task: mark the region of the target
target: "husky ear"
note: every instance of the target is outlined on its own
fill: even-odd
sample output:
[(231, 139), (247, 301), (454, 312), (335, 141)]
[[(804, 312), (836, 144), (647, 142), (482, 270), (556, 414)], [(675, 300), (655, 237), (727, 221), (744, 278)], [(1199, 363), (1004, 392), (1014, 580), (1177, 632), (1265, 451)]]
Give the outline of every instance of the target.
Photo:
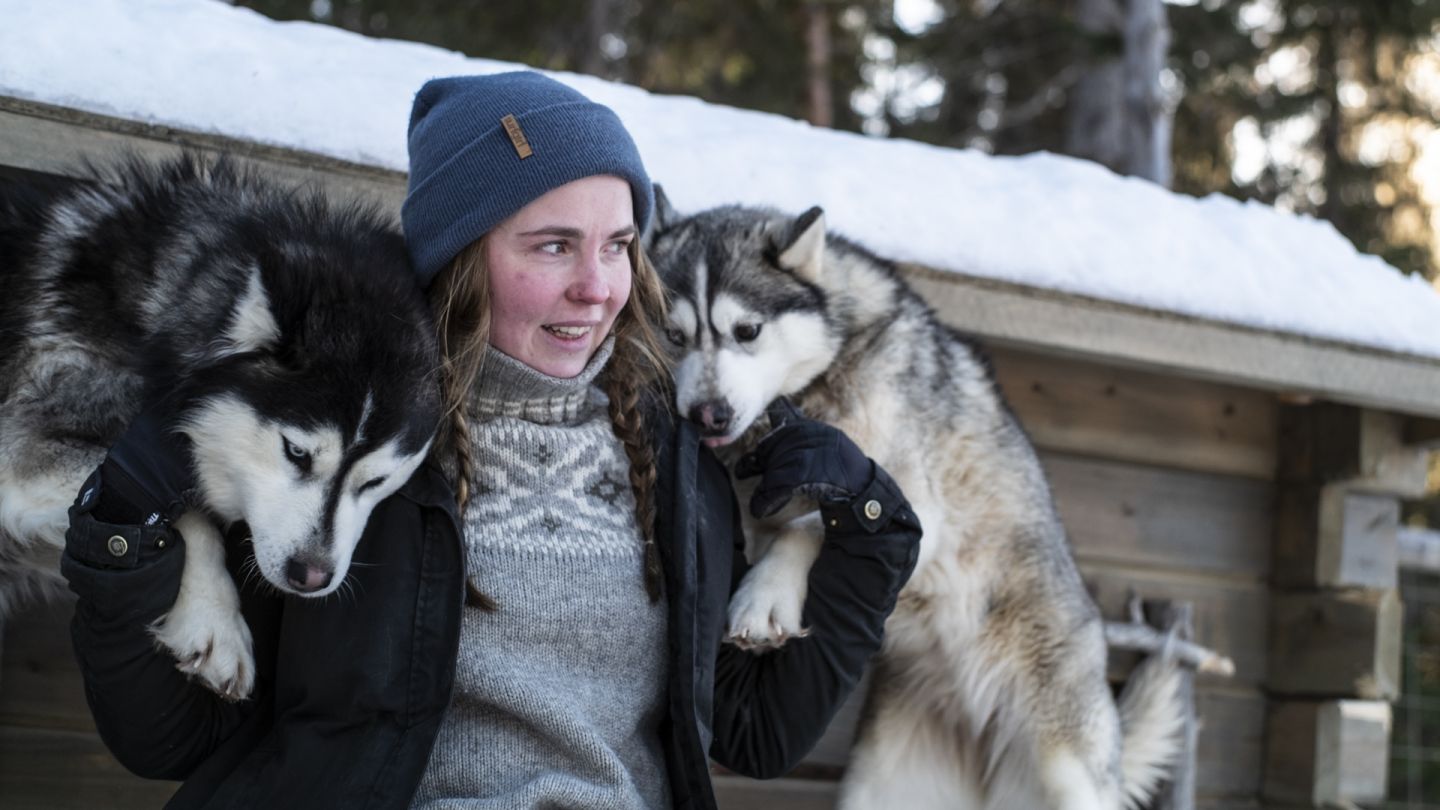
[(214, 359), (247, 352), (271, 348), (279, 342), (280, 329), (270, 309), (270, 303), (261, 278), (260, 267), (253, 267), (244, 290), (235, 303), (228, 326), (220, 342), (220, 347)]
[(653, 243), (653, 238), (656, 233), (678, 222), (679, 217), (660, 184), (656, 183), (653, 185), (654, 201), (654, 209), (649, 223), (641, 238), (642, 246), (649, 248)]
[(813, 282), (817, 281), (822, 271), (825, 242), (825, 222), (823, 210), (817, 205), (803, 213), (791, 225), (787, 234), (786, 244), (778, 258), (780, 266), (792, 271), (801, 278)]

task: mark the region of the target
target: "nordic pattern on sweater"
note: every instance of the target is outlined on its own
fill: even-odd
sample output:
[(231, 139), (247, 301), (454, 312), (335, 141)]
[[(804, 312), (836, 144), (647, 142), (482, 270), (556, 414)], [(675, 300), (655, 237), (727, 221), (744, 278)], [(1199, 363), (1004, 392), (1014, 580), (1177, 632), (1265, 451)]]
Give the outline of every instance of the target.
[(611, 351), (608, 342), (579, 377), (567, 381), (548, 377), (494, 351), (487, 358), (471, 428), (477, 463), (476, 493), (464, 519), (468, 574), (500, 607), (494, 614), (468, 607), (463, 618), (454, 697), (444, 719), (414, 805), (428, 808), (631, 808), (668, 806), (669, 797), (659, 733), (665, 703), (666, 665), (665, 609), (648, 601), (642, 579), (642, 547), (623, 447), (611, 429), (604, 396), (592, 382)]

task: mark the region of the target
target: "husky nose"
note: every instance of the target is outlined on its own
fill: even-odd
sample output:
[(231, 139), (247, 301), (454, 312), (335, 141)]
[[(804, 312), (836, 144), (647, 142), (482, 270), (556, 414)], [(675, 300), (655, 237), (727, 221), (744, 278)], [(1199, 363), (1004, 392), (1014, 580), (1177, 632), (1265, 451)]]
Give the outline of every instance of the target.
[(328, 586), (334, 573), (305, 563), (293, 557), (287, 561), (286, 573), (288, 582), (296, 590), (307, 593), (320, 590)]
[(712, 434), (721, 434), (725, 432), (731, 423), (734, 414), (728, 402), (721, 400), (714, 400), (695, 404), (689, 411), (689, 419), (703, 428), (705, 433)]

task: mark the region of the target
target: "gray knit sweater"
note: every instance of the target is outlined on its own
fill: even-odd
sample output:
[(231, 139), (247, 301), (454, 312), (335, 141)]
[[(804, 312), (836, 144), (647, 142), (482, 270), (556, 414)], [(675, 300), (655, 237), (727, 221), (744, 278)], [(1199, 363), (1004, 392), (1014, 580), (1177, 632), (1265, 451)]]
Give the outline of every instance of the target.
[(577, 378), (557, 380), (493, 350), (486, 357), (471, 427), (477, 462), (476, 493), (465, 516), (468, 575), (500, 608), (492, 614), (467, 606), (463, 619), (454, 693), (413, 804), (425, 808), (636, 808), (670, 805), (659, 730), (665, 704), (666, 664), (665, 609), (650, 603), (643, 584), (642, 547), (623, 447), (611, 430), (605, 396), (593, 382), (612, 351), (608, 341)]

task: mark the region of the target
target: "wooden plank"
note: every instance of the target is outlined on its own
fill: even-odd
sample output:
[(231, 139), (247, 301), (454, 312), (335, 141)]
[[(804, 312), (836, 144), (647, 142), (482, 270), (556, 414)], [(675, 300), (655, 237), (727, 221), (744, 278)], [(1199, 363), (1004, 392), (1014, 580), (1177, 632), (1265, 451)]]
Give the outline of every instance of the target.
[(1431, 358), (1203, 319), (1089, 297), (905, 264), (900, 272), (939, 312), (942, 322), (998, 345), (1149, 370), (1161, 374), (1208, 380), (1288, 394), (1298, 394), (1426, 417), (1440, 416), (1440, 358)]
[(834, 807), (838, 791), (837, 783), (829, 781), (794, 779), (756, 780), (734, 775), (714, 776), (714, 783), (718, 806), (722, 810), (829, 810)]
[(1382, 590), (1355, 589), (1273, 594), (1271, 601), (1271, 659), (1268, 685), (1272, 692), (1285, 695), (1325, 696), (1393, 700), (1399, 696), (1401, 655), (1402, 607), (1397, 588)]
[(94, 724), (84, 698), (82, 681), (75, 661), (69, 634), (69, 619), (73, 612), (73, 598), (63, 598), (52, 604), (32, 607), (8, 618), (0, 658), (0, 725), (36, 727), (77, 731), (93, 731)]
[(1046, 452), (1041, 456), (1063, 522), (1076, 554), (1093, 562), (1111, 561), (1125, 565), (1144, 565), (1235, 576), (1258, 582), (1268, 576), (1273, 525), (1273, 487), (1269, 483), (1249, 479), (1140, 466)]
[[(1197, 688), (1256, 688), (1264, 681), (1268, 652), (1268, 629), (1263, 619), (1269, 612), (1269, 591), (1263, 582), (1218, 579), (1191, 575), (1184, 572), (1120, 566), (1108, 561), (1098, 563), (1079, 557), (1078, 561), (1082, 577), (1105, 617), (1119, 618), (1125, 616), (1125, 606), (1132, 588), (1144, 599), (1163, 599), (1192, 602), (1195, 609), (1195, 642), (1232, 657), (1236, 667), (1235, 675), (1228, 679), (1203, 674), (1197, 677)], [(1112, 653), (1112, 678), (1123, 678), (1136, 659), (1133, 654)]]
[(95, 735), (80, 732), (17, 728), (0, 726), (0, 806), (12, 810), (90, 810), (95, 807), (110, 810), (150, 809), (162, 806), (177, 789), (176, 783), (141, 779), (129, 773), (111, 756)]
[(1265, 392), (1155, 374), (1001, 348), (990, 351), (997, 380), (1033, 442), (1044, 449), (1185, 469), (1238, 475), (1269, 480), (1275, 475), (1278, 406), (1273, 395)]
[(1340, 805), (1383, 800), (1385, 794), (1391, 720), (1390, 705), (1382, 701), (1342, 701), (1286, 702), (1273, 705), (1268, 716), (1267, 760), (1263, 791), (1266, 800), (1319, 806)]
[(1254, 689), (1237, 689), (1221, 685), (1196, 690), (1196, 712), (1200, 725), (1196, 776), (1197, 806), (1204, 807), (1206, 802), (1197, 797), (1253, 797), (1259, 795), (1264, 757), (1266, 701), (1262, 693)]

